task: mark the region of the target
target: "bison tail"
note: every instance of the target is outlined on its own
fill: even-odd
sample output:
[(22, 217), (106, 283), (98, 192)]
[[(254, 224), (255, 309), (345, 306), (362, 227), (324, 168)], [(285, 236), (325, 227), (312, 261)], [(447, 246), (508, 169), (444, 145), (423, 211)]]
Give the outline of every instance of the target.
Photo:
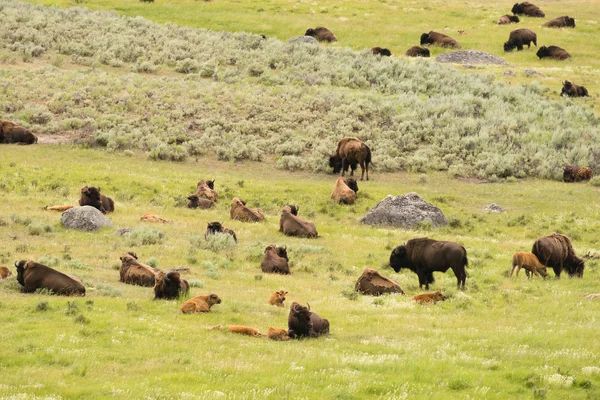
[(369, 147), (367, 147), (367, 155), (365, 159), (365, 161), (366, 165), (371, 164), (372, 166), (372, 156), (371, 151)]

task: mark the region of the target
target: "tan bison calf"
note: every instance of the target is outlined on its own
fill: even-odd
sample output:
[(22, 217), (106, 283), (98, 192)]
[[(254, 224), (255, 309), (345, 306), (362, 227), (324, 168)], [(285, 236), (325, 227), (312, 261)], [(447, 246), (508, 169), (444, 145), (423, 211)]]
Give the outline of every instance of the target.
[(317, 238), (318, 234), (315, 225), (297, 216), (292, 214), (292, 209), (288, 206), (283, 206), (282, 213), (280, 220), (280, 227), (279, 231), (283, 232), (285, 235), (290, 236), (312, 238)]
[(145, 264), (140, 263), (135, 256), (129, 253), (125, 253), (121, 255), (120, 259), (122, 263), (120, 270), (120, 281), (127, 284), (149, 287), (155, 286), (157, 270)]
[(512, 277), (513, 273), (516, 267), (516, 275), (517, 277), (521, 268), (526, 269), (526, 273), (528, 280), (531, 276), (530, 273), (531, 273), (539, 277), (545, 278), (547, 275), (547, 267), (541, 263), (535, 255), (529, 252), (516, 252), (513, 256), (512, 261), (512, 265), (510, 270), (509, 277)]
[(261, 333), (255, 328), (238, 325), (231, 325), (223, 326), (219, 325), (209, 329), (214, 330), (222, 330), (227, 331), (233, 333), (251, 336), (256, 337), (262, 337), (266, 335)]
[(164, 219), (153, 213), (149, 212), (143, 215), (140, 219), (141, 222), (150, 222), (167, 223), (171, 223), (174, 221), (170, 220)]
[(426, 293), (420, 294), (413, 296), (412, 301), (413, 301), (417, 303), (425, 305), (426, 304), (434, 304), (439, 301), (443, 301), (445, 300), (445, 296), (444, 295), (441, 291), (437, 290), (431, 293)]
[(12, 276), (12, 272), (6, 267), (4, 266), (0, 266), (0, 280), (2, 280)]
[(286, 296), (288, 292), (283, 290), (280, 290), (270, 295), (269, 300), (269, 304), (281, 307), (285, 307), (284, 302), (286, 298), (285, 296)]
[(212, 306), (216, 304), (221, 304), (221, 299), (215, 294), (211, 294), (206, 296), (197, 296), (190, 299), (183, 303), (181, 310), (182, 312), (187, 314), (194, 313), (203, 313), (210, 312)]
[(358, 186), (356, 180), (351, 178), (338, 177), (330, 198), (341, 204), (352, 205), (356, 200), (357, 196)]
[(257, 208), (251, 208), (246, 206), (246, 202), (238, 198), (238, 197), (234, 197), (231, 206), (230, 211), (230, 215), (231, 219), (237, 220), (245, 222), (260, 222), (264, 221), (264, 216), (261, 210)]
[(288, 335), (288, 331), (285, 329), (269, 327), (267, 335), (267, 338), (271, 340), (278, 341), (286, 341), (290, 340), (290, 336)]

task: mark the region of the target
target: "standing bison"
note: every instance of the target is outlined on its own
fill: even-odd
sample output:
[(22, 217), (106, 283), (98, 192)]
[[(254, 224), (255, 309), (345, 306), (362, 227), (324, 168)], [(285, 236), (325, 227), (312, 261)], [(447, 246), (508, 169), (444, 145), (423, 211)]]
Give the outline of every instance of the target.
[(575, 28), (575, 22), (574, 18), (571, 18), (567, 16), (562, 16), (551, 20), (543, 24), (544, 27), (561, 28), (566, 27)]
[(431, 31), (428, 33), (422, 33), (420, 40), (420, 45), (422, 46), (426, 44), (435, 44), (447, 48), (457, 48), (457, 49), (461, 48), (460, 44), (452, 38), (444, 34), (437, 32)]
[(301, 218), (296, 215), (292, 214), (292, 209), (288, 206), (284, 206), (282, 210), (282, 214), (280, 218), (280, 227), (279, 231), (283, 232), (286, 236), (292, 236), (310, 238), (318, 238), (318, 233), (315, 225)]
[(537, 47), (537, 35), (532, 31), (528, 29), (517, 29), (510, 33), (508, 41), (504, 43), (504, 51), (507, 52), (512, 51), (516, 47), (518, 51), (522, 51), (525, 44), (530, 48), (531, 42)]
[(562, 82), (563, 86), (561, 92), (561, 96), (574, 97), (585, 97), (589, 96), (588, 90), (583, 86), (577, 85), (569, 81)]
[(313, 29), (312, 28), (308, 29), (305, 33), (305, 36), (309, 36), (313, 37), (320, 42), (322, 41), (331, 42), (337, 41), (337, 39), (335, 35), (328, 29), (324, 27), (317, 27)]
[(427, 238), (410, 239), (406, 244), (396, 247), (392, 252), (390, 258), (389, 265), (397, 272), (406, 267), (418, 275), (420, 289), (424, 284), (428, 291), (430, 284), (434, 282), (433, 272), (437, 271), (444, 272), (451, 268), (457, 279), (457, 285), (459, 289), (464, 289), (467, 274), (465, 269), (468, 264), (467, 253), (464, 247), (457, 243), (446, 241), (439, 241)]
[(537, 6), (528, 2), (521, 3), (515, 3), (511, 11), (514, 15), (525, 15), (531, 17), (545, 17), (545, 13)]
[(22, 292), (26, 293), (30, 293), (34, 292), (38, 289), (47, 289), (55, 294), (68, 296), (73, 295), (85, 296), (85, 287), (79, 279), (65, 274), (49, 267), (35, 262), (31, 260), (22, 260), (15, 263), (17, 274), (17, 280), (22, 286)]
[(357, 165), (361, 165), (361, 180), (363, 180), (366, 171), (367, 180), (369, 180), (368, 171), (368, 167), (371, 162), (371, 151), (369, 147), (357, 138), (346, 137), (340, 140), (337, 145), (336, 153), (329, 158), (329, 164), (333, 169), (334, 174), (340, 172), (343, 177), (349, 166), (351, 167), (351, 175), (353, 175)]
[(288, 318), (288, 333), (289, 337), (299, 339), (307, 337), (318, 337), (322, 335), (329, 334), (329, 320), (322, 318), (315, 313), (310, 311), (310, 305), (305, 307), (296, 302), (293, 302), (290, 308), (290, 312)]
[(593, 175), (591, 168), (587, 167), (581, 167), (571, 164), (567, 164), (564, 169), (563, 178), (564, 182), (574, 182), (587, 181), (591, 179)]
[(550, 58), (561, 61), (566, 59), (571, 58), (570, 54), (564, 49), (557, 46), (541, 46), (536, 54), (540, 59), (545, 58)]
[(104, 214), (111, 212), (114, 212), (115, 208), (114, 206), (114, 202), (111, 198), (100, 193), (100, 188), (84, 186), (81, 190), (81, 193), (79, 201), (79, 205), (83, 206), (87, 205), (96, 208)]
[(414, 46), (412, 47), (406, 51), (405, 55), (409, 57), (430, 57), (430, 53), (429, 49), (418, 46)]
[(584, 270), (584, 261), (576, 255), (569, 237), (565, 235), (556, 233), (552, 233), (551, 235), (545, 236), (536, 240), (532, 248), (532, 252), (544, 266), (552, 267), (558, 279), (563, 269), (566, 270), (570, 277), (576, 276), (582, 278)]

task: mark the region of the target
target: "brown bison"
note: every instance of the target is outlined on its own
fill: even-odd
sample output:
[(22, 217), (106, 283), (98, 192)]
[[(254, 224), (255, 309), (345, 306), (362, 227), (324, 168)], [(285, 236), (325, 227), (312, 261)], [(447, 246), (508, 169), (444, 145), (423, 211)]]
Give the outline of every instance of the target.
[(171, 223), (174, 221), (170, 220), (164, 219), (160, 217), (156, 214), (149, 212), (143, 215), (140, 219), (140, 221), (145, 222), (150, 222), (167, 223)]
[(232, 236), (235, 242), (237, 243), (237, 237), (234, 231), (230, 229), (225, 227), (219, 222), (209, 222), (207, 226), (207, 229), (205, 233), (205, 239), (208, 240), (208, 236), (211, 235), (218, 233), (228, 234)]
[(15, 143), (21, 145), (28, 145), (33, 144), (38, 142), (38, 138), (29, 130), (21, 126), (17, 126), (7, 129), (0, 129), (0, 143), (9, 144)]
[(517, 277), (521, 268), (525, 269), (528, 280), (532, 275), (545, 278), (547, 275), (547, 270), (546, 266), (540, 263), (538, 259), (534, 254), (527, 252), (515, 252), (512, 259), (512, 265), (510, 270), (509, 277), (512, 277), (513, 273), (516, 267), (516, 275)]
[(17, 280), (22, 286), (21, 292), (28, 293), (34, 292), (38, 289), (46, 289), (57, 295), (76, 295), (85, 296), (85, 288), (81, 281), (78, 279), (31, 260), (22, 260), (15, 263), (17, 274)]
[(285, 296), (286, 296), (288, 292), (284, 290), (280, 290), (270, 295), (269, 300), (269, 304), (281, 307), (285, 307), (284, 302), (286, 300)]
[(237, 220), (245, 222), (260, 222), (264, 221), (264, 216), (261, 210), (257, 208), (251, 208), (246, 206), (246, 202), (237, 197), (233, 197), (230, 211), (230, 215), (231, 219)]
[(286, 206), (290, 208), (290, 212), (292, 213), (292, 215), (298, 216), (299, 208), (299, 206), (293, 205), (288, 205)]
[(429, 44), (435, 44), (447, 48), (457, 48), (457, 49), (461, 48), (460, 44), (452, 38), (444, 34), (432, 31), (428, 33), (422, 33), (420, 40), (420, 44), (421, 46)]
[(563, 178), (564, 182), (574, 182), (587, 181), (591, 179), (593, 175), (591, 168), (587, 167), (579, 167), (575, 165), (571, 164), (567, 164), (564, 169)]
[(444, 301), (446, 297), (445, 296), (441, 291), (437, 290), (431, 293), (424, 293), (413, 296), (412, 301), (423, 305), (430, 304), (434, 304), (439, 301)]
[(154, 289), (155, 296), (153, 300), (160, 299), (165, 299), (170, 300), (178, 298), (180, 296), (186, 296), (189, 292), (189, 285), (187, 280), (181, 278), (179, 273), (174, 271), (159, 271), (156, 275)]
[(524, 2), (522, 3), (515, 3), (511, 11), (514, 15), (525, 15), (531, 17), (545, 17), (545, 13), (541, 9), (535, 5), (528, 2)]
[(343, 177), (349, 166), (351, 167), (351, 175), (354, 175), (354, 171), (359, 163), (361, 167), (361, 180), (363, 180), (366, 171), (367, 180), (369, 180), (368, 173), (368, 167), (371, 162), (371, 151), (369, 147), (357, 138), (346, 137), (340, 140), (337, 144), (336, 153), (329, 158), (329, 165), (333, 168), (333, 172), (336, 173), (340, 172)]
[(214, 184), (215, 180), (200, 180), (197, 185), (196, 191), (194, 194), (201, 198), (207, 199), (214, 203), (218, 202), (218, 195), (214, 188)]
[(562, 82), (563, 86), (561, 92), (561, 96), (574, 97), (585, 97), (589, 96), (588, 90), (583, 86), (576, 85), (568, 81)]
[(288, 331), (284, 329), (270, 327), (268, 330), (267, 337), (268, 339), (276, 341), (286, 341), (290, 340), (290, 336), (288, 335)]
[(292, 209), (288, 206), (283, 206), (282, 213), (280, 220), (280, 227), (279, 231), (283, 232), (285, 235), (290, 236), (313, 238), (317, 238), (318, 234), (315, 225), (297, 216), (292, 214)]
[(517, 29), (510, 33), (508, 41), (504, 43), (504, 52), (510, 52), (516, 47), (518, 51), (522, 51), (525, 44), (527, 44), (529, 49), (532, 42), (537, 48), (537, 35), (532, 31), (528, 29)]
[(194, 194), (187, 197), (188, 201), (187, 207), (192, 208), (209, 209), (213, 207), (214, 203), (213, 201), (206, 198), (201, 197), (197, 194)]
[(551, 58), (557, 60), (565, 60), (571, 57), (569, 53), (565, 50), (557, 46), (541, 46), (536, 54), (540, 59), (545, 58)]
[(405, 294), (404, 292), (398, 283), (383, 276), (377, 270), (367, 267), (365, 267), (364, 271), (358, 279), (355, 285), (355, 290), (361, 294), (377, 296), (387, 293), (396, 293)]
[(397, 272), (406, 267), (418, 275), (420, 289), (424, 284), (428, 291), (430, 284), (434, 282), (433, 272), (437, 271), (444, 272), (451, 268), (457, 279), (457, 285), (459, 289), (464, 289), (467, 274), (465, 267), (468, 266), (467, 252), (463, 246), (457, 243), (448, 241), (439, 241), (427, 238), (416, 238), (408, 241), (403, 245), (396, 247), (392, 252), (390, 258), (389, 265)]
[(125, 253), (121, 255), (120, 259), (122, 263), (120, 270), (120, 281), (127, 284), (149, 287), (155, 286), (156, 280), (156, 275), (159, 271), (145, 264), (139, 262), (134, 253)]
[(563, 269), (566, 270), (570, 277), (576, 276), (582, 278), (584, 270), (584, 261), (576, 255), (569, 237), (565, 235), (556, 233), (542, 237), (536, 240), (532, 248), (532, 252), (544, 266), (552, 267), (558, 279)]
[(296, 302), (293, 302), (290, 308), (290, 312), (288, 318), (288, 333), (289, 337), (298, 339), (306, 337), (317, 337), (322, 335), (329, 334), (329, 321), (320, 317), (315, 313), (310, 311), (310, 305), (305, 307)]
[(341, 204), (352, 205), (356, 200), (357, 196), (358, 186), (356, 180), (351, 178), (347, 178), (339, 177), (337, 180), (330, 198)]
[(79, 205), (82, 206), (88, 205), (98, 209), (104, 214), (110, 212), (114, 212), (115, 208), (114, 206), (114, 202), (111, 198), (100, 193), (100, 188), (84, 186), (81, 190), (81, 195), (79, 201)]
[(557, 28), (561, 28), (566, 27), (575, 28), (575, 22), (574, 18), (571, 18), (567, 16), (562, 16), (551, 20), (543, 24), (543, 26), (548, 27)]
[(0, 266), (0, 280), (2, 280), (12, 276), (12, 272), (6, 267), (4, 266)]
[(197, 313), (203, 313), (210, 312), (211, 307), (216, 304), (221, 304), (221, 299), (215, 294), (209, 294), (211, 295), (197, 296), (192, 298), (183, 303), (181, 310), (184, 314)]
[(218, 330), (227, 331), (231, 333), (241, 334), (244, 335), (256, 337), (261, 337), (266, 336), (261, 333), (255, 328), (245, 326), (237, 325), (231, 325), (223, 326), (219, 325), (209, 329), (214, 330)]
[(497, 22), (497, 24), (502, 24), (519, 23), (520, 21), (518, 16), (514, 15), (508, 15), (508, 14), (499, 18), (499, 19)]
[(392, 55), (390, 50), (386, 48), (377, 47), (373, 47), (372, 49), (371, 47), (372, 54), (375, 55), (388, 56), (388, 57)]
[(309, 36), (313, 37), (319, 41), (333, 42), (337, 40), (336, 36), (328, 29), (324, 27), (317, 27), (313, 29), (309, 29), (305, 32), (305, 36)]
[(265, 248), (263, 259), (262, 259), (261, 263), (261, 270), (265, 273), (269, 273), (290, 274), (289, 264), (286, 247), (277, 247), (273, 243)]
[(418, 46), (414, 46), (412, 47), (406, 51), (405, 55), (409, 57), (430, 57), (430, 53), (429, 49)]

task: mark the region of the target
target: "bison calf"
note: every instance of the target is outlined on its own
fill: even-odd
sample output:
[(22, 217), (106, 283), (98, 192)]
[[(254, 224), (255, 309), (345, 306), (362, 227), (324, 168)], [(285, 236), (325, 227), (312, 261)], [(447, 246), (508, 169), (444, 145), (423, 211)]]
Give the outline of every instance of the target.
[(192, 313), (203, 313), (210, 312), (211, 307), (216, 304), (221, 304), (221, 299), (215, 294), (211, 294), (207, 296), (197, 296), (190, 299), (183, 303), (181, 310), (182, 312), (187, 314)]
[(547, 274), (547, 270), (546, 266), (540, 263), (538, 259), (534, 254), (527, 252), (516, 252), (513, 256), (512, 261), (512, 265), (510, 270), (509, 277), (512, 277), (513, 273), (516, 267), (516, 275), (517, 277), (521, 268), (526, 269), (526, 273), (528, 280), (530, 277), (530, 273), (540, 277), (546, 278)]
[(213, 207), (214, 203), (213, 201), (206, 198), (201, 198), (198, 194), (194, 194), (187, 197), (188, 201), (187, 207), (192, 208), (209, 209)]
[(214, 330), (222, 330), (227, 331), (233, 333), (239, 334), (256, 337), (261, 337), (266, 335), (261, 333), (255, 328), (245, 326), (237, 325), (228, 325), (224, 327), (219, 325), (209, 329)]
[(284, 329), (278, 328), (269, 327), (267, 335), (267, 338), (271, 340), (280, 341), (286, 341), (290, 340), (290, 336), (288, 335), (288, 331)]
[(412, 301), (416, 302), (417, 303), (425, 305), (426, 304), (434, 304), (439, 301), (444, 301), (446, 297), (445, 296), (441, 291), (437, 290), (431, 293), (424, 293), (413, 296)]
[(563, 86), (561, 92), (561, 96), (574, 97), (585, 97), (589, 96), (588, 90), (583, 86), (576, 85), (568, 81), (562, 82)]
[(4, 266), (0, 266), (0, 280), (2, 280), (12, 276), (12, 272), (6, 267)]
[(285, 307), (284, 302), (286, 299), (285, 295), (286, 296), (288, 292), (283, 290), (277, 291), (270, 295), (269, 300), (269, 304), (281, 307)]

